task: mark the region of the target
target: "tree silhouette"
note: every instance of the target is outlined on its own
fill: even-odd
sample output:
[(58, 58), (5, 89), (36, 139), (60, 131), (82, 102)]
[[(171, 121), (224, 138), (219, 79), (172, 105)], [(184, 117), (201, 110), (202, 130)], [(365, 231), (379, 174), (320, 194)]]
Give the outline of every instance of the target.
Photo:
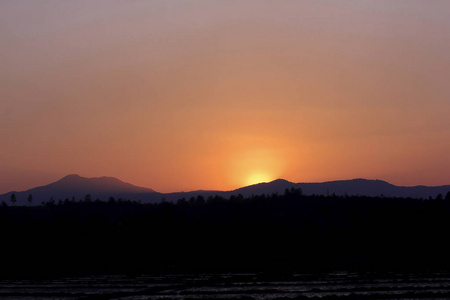
[[(0, 228), (8, 228), (2, 236), (2, 244), (11, 245), (4, 253), (12, 253), (13, 258), (1, 260), (0, 276), (10, 276), (11, 272), (33, 271), (36, 275), (45, 272), (103, 272), (132, 273), (157, 270), (168, 270), (174, 266), (179, 270), (209, 271), (252, 270), (267, 272), (282, 270), (287, 266), (291, 270), (305, 271), (330, 268), (375, 269), (386, 270), (392, 269), (437, 268), (450, 270), (450, 245), (442, 238), (450, 229), (450, 202), (421, 199), (408, 198), (324, 195), (302, 195), (299, 189), (290, 189), (284, 194), (242, 196), (236, 195), (228, 199), (220, 196), (192, 198), (188, 201), (182, 197), (178, 202), (140, 203), (124, 199), (106, 202), (69, 200), (55, 202), (52, 197), (44, 206), (36, 205), (37, 197), (33, 201), (34, 206), (22, 205), (10, 209), (3, 207), (0, 199)], [(182, 256), (175, 253), (182, 246), (187, 250)], [(82, 251), (84, 245), (89, 245), (95, 252)], [(22, 249), (30, 249), (36, 244), (40, 245), (31, 253)], [(214, 253), (217, 259), (212, 259), (204, 249)], [(147, 243), (148, 232), (152, 232), (151, 243)], [(450, 193), (441, 193), (449, 199)], [(423, 244), (428, 246), (424, 251)]]
[(52, 196), (46, 204), (46, 206), (50, 206), (55, 205), (55, 200)]
[(84, 201), (88, 203), (92, 202), (92, 196), (89, 194), (87, 194), (84, 199)]
[(11, 202), (14, 206), (17, 201), (17, 199), (15, 193), (14, 193), (12, 194), (11, 195)]
[(200, 195), (198, 195), (196, 199), (196, 205), (201, 206), (205, 204), (205, 200), (204, 196)]
[(33, 198), (32, 194), (29, 194), (27, 201), (31, 206), (33, 199)]

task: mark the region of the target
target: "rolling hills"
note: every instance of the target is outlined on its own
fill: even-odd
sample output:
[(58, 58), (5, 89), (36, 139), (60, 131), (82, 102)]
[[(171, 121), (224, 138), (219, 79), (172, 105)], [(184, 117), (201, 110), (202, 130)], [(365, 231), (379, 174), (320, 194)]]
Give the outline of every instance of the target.
[(0, 196), (0, 201), (10, 204), (11, 195), (15, 194), (17, 205), (23, 205), (28, 203), (29, 194), (33, 196), (31, 204), (39, 204), (52, 198), (56, 201), (67, 199), (85, 199), (87, 194), (93, 200), (99, 199), (105, 201), (112, 197), (116, 199), (120, 198), (144, 202), (175, 201), (181, 198), (189, 199), (200, 195), (206, 197), (218, 195), (225, 198), (240, 194), (247, 198), (253, 195), (271, 194), (275, 193), (282, 194), (287, 189), (295, 188), (302, 189), (303, 194), (309, 195), (313, 194), (320, 195), (353, 195), (376, 196), (421, 198), (435, 197), (439, 194), (446, 195), (450, 190), (450, 185), (428, 187), (430, 186), (415, 186), (411, 187), (397, 186), (381, 180), (354, 179), (350, 180), (331, 181), (319, 183), (293, 183), (283, 179), (278, 179), (271, 182), (252, 185), (229, 191), (198, 191), (167, 193), (159, 193), (152, 189), (133, 185), (112, 177), (103, 177), (87, 178), (72, 174), (50, 184), (18, 192), (13, 191)]

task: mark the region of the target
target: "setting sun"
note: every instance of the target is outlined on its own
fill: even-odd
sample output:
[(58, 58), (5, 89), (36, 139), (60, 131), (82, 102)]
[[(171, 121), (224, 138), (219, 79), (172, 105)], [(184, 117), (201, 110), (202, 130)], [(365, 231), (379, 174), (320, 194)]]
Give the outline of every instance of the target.
[(259, 173), (254, 173), (250, 175), (247, 179), (246, 185), (251, 185), (260, 183), (265, 182), (269, 182), (273, 180), (273, 179), (270, 175), (266, 173), (258, 172)]
[(245, 140), (241, 140), (235, 145), (236, 151), (229, 154), (227, 167), (228, 171), (228, 177), (232, 187), (240, 187), (265, 182), (269, 182), (275, 179), (283, 176), (286, 164), (285, 159), (287, 155), (285, 149), (280, 147), (281, 141), (275, 141), (271, 139), (265, 139), (252, 140), (250, 137)]

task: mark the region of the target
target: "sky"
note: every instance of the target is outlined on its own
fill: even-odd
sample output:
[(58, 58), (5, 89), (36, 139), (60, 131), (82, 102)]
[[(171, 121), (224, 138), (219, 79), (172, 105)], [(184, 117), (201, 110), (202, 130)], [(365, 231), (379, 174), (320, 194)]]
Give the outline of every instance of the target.
[(74, 173), (87, 177), (112, 176), (127, 182), (165, 192), (211, 189), (229, 190), (253, 183), (281, 178), (295, 182), (318, 182), (356, 178), (379, 179), (406, 186), (450, 184), (450, 48), (450, 0), (282, 0), (278, 1), (144, 0), (2, 0), (0, 4), (0, 192), (19, 191), (47, 184)]

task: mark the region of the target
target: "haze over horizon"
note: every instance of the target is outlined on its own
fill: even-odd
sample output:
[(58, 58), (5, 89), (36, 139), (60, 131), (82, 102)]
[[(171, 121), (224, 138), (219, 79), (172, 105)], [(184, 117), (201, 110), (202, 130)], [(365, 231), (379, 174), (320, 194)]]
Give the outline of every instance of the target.
[(89, 178), (74, 174), (70, 174), (58, 180), (45, 185), (22, 191), (12, 191), (0, 195), (0, 201), (5, 205), (10, 202), (14, 205), (44, 205), (45, 201), (61, 201), (65, 200), (74, 202), (86, 200), (88, 196), (92, 199), (107, 201), (111, 199), (125, 199), (131, 201), (138, 201), (142, 203), (157, 203), (162, 201), (175, 202), (179, 200), (196, 198), (200, 196), (206, 199), (218, 197), (231, 200), (236, 196), (251, 199), (256, 196), (286, 195), (286, 191), (297, 191), (298, 195), (310, 196), (314, 197), (320, 195), (334, 198), (338, 196), (345, 196), (341, 199), (349, 197), (373, 197), (386, 199), (390, 197), (398, 197), (412, 199), (434, 199), (443, 198), (447, 199), (450, 195), (450, 185), (436, 186), (419, 186), (409, 187), (393, 185), (385, 181), (378, 180), (356, 179), (309, 183), (305, 182), (292, 182), (282, 179), (278, 179), (268, 182), (263, 182), (246, 186), (231, 190), (210, 190), (204, 189), (196, 190), (176, 191), (169, 193), (162, 193), (148, 187), (140, 187), (113, 177), (106, 176)]
[(47, 184), (74, 173), (87, 177), (111, 176), (133, 184), (165, 192), (202, 189), (230, 190), (253, 183), (281, 178), (294, 182), (319, 182), (357, 178), (378, 179), (405, 186), (423, 185), (434, 186), (450, 184), (450, 84), (450, 37), (449, 1), (390, 0), (240, 1), (95, 1), (17, 0), (0, 2), (0, 141), (0, 194), (14, 190), (19, 191)]

